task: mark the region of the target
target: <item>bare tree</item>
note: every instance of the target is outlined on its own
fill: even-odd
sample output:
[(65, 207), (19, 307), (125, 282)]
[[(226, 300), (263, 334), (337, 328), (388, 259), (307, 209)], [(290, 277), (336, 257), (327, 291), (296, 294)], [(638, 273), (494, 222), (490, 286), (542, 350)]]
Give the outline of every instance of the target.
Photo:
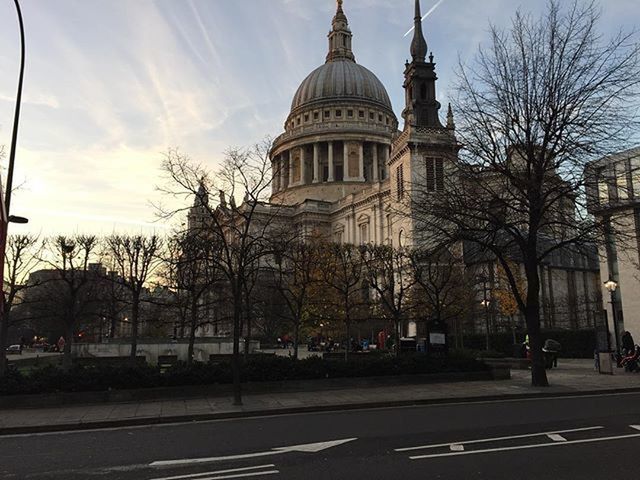
[(293, 328), (293, 358), (298, 359), (301, 328), (304, 320), (309, 316), (313, 294), (313, 286), (318, 280), (316, 273), (319, 257), (319, 249), (317, 243), (295, 241), (289, 242), (285, 241), (278, 242), (273, 248), (275, 253), (271, 267), (274, 274), (274, 287), (283, 301), (286, 308), (287, 316)]
[[(233, 306), (233, 356), (232, 365), (234, 404), (242, 405), (240, 377), (240, 343), (243, 321), (246, 317), (245, 287), (248, 276), (252, 270), (268, 252), (267, 241), (270, 235), (277, 235), (274, 221), (277, 217), (278, 207), (268, 203), (271, 181), (271, 162), (269, 158), (270, 142), (266, 141), (248, 149), (231, 149), (227, 151), (221, 168), (213, 174), (202, 166), (194, 163), (186, 156), (173, 149), (165, 157), (163, 165), (168, 182), (166, 186), (160, 188), (165, 194), (175, 198), (189, 199), (201, 192), (219, 191), (218, 201), (203, 202), (201, 208), (205, 217), (200, 225), (191, 227), (201, 230), (219, 246), (218, 255), (214, 258), (217, 267), (223, 275)], [(160, 214), (165, 217), (172, 217), (191, 208), (160, 208)], [(242, 198), (241, 203), (235, 201)]]
[[(462, 241), (475, 245), (476, 255), (491, 257), (501, 265), (527, 326), (532, 352), (532, 385), (548, 386), (541, 349), (539, 268), (548, 256), (561, 249), (581, 253), (604, 231), (605, 225), (587, 214), (585, 187), (589, 180), (584, 167), (590, 161), (623, 148), (633, 136), (640, 78), (640, 48), (633, 35), (620, 33), (606, 43), (597, 30), (599, 14), (594, 4), (576, 1), (568, 3), (551, 0), (545, 15), (537, 19), (519, 12), (506, 32), (492, 26), (489, 46), (480, 49), (474, 64), (460, 67), (456, 109), (464, 115), (459, 119), (457, 134), (464, 148), (460, 160), (448, 162), (445, 194), (433, 196), (419, 180), (413, 187), (416, 219), (426, 236), (436, 237), (431, 241), (451, 242)], [(522, 293), (512, 261), (524, 266), (526, 288)]]
[(416, 284), (416, 275), (413, 275), (411, 257), (408, 251), (402, 248), (394, 248), (388, 245), (375, 246), (369, 245), (361, 250), (364, 267), (370, 286), (375, 294), (373, 304), (377, 306), (382, 317), (391, 320), (394, 325), (394, 331), (396, 339), (395, 346), (395, 354), (400, 355), (400, 341), (403, 323), (408, 319), (415, 306), (411, 292)]
[[(443, 248), (432, 250), (419, 248), (409, 252), (409, 260), (411, 264), (411, 272), (415, 278), (414, 301), (416, 305), (430, 320), (439, 321), (448, 327), (452, 325), (458, 326), (462, 318), (472, 310), (475, 297), (475, 292), (462, 258), (453, 250)], [(457, 336), (462, 335), (461, 330), (457, 328)]]
[(131, 348), (130, 357), (132, 362), (136, 361), (136, 356), (140, 322), (140, 308), (144, 291), (149, 280), (159, 263), (159, 255), (162, 241), (156, 234), (150, 236), (136, 235), (113, 235), (105, 239), (105, 256), (118, 274), (112, 278), (128, 293), (131, 307)]
[[(188, 231), (177, 235), (169, 242), (169, 250), (174, 253), (164, 262), (170, 262), (167, 266), (172, 273), (170, 277), (173, 281), (170, 287), (176, 294), (177, 306), (183, 312), (188, 328), (189, 339), (187, 361), (188, 365), (193, 362), (195, 340), (198, 329), (210, 320), (202, 317), (202, 309), (209, 306), (211, 290), (220, 279), (218, 275), (214, 258), (218, 253), (215, 243), (201, 231)], [(181, 337), (185, 335), (185, 324), (181, 328)]]
[(42, 244), (37, 235), (27, 234), (21, 235), (12, 235), (8, 237), (6, 245), (3, 290), (3, 314), (0, 320), (0, 377), (6, 373), (6, 350), (9, 328), (16, 323), (11, 314), (14, 307), (23, 301), (23, 297), (26, 289), (35, 285), (28, 283), (29, 274), (37, 267), (39, 258), (42, 248)]
[(321, 294), (314, 299), (314, 308), (320, 311), (327, 311), (334, 319), (344, 323), (345, 331), (345, 360), (347, 360), (350, 347), (350, 335), (352, 323), (367, 319), (369, 315), (368, 288), (368, 280), (360, 248), (350, 244), (324, 244), (321, 250), (318, 265), (322, 283), (329, 288), (315, 292)]
[(68, 369), (72, 366), (72, 345), (77, 330), (83, 322), (87, 323), (94, 318), (95, 290), (99, 283), (99, 273), (91, 269), (91, 264), (98, 260), (99, 244), (97, 236), (76, 235), (74, 236), (59, 236), (45, 240), (46, 247), (41, 259), (43, 263), (49, 265), (51, 269), (39, 271), (41, 278), (37, 279), (38, 286), (29, 292), (36, 317), (50, 319), (60, 324), (64, 328), (65, 338), (63, 368)]

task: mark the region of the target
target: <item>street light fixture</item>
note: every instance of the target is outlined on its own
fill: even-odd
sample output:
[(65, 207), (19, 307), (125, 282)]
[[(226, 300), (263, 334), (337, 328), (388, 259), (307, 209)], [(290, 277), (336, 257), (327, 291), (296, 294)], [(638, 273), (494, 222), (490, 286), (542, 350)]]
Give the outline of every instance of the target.
[(615, 350), (619, 355), (619, 337), (617, 315), (615, 301), (615, 292), (619, 284), (612, 279), (610, 279), (603, 283), (605, 287), (610, 293), (610, 300), (612, 311), (613, 322), (615, 339)]
[(489, 329), (490, 331), (489, 316), (489, 308), (491, 301), (486, 298), (486, 290), (484, 292), (485, 298), (479, 302), (484, 309), (485, 323), (485, 329), (486, 351), (490, 350), (490, 334)]

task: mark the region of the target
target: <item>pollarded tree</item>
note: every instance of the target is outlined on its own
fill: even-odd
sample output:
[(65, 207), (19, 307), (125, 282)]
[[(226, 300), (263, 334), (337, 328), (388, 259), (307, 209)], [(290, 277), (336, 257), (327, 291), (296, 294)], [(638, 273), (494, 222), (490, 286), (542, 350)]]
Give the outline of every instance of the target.
[(162, 244), (162, 239), (154, 234), (149, 236), (137, 235), (113, 235), (105, 239), (105, 255), (107, 262), (117, 273), (112, 279), (127, 293), (131, 309), (131, 344), (130, 359), (135, 362), (136, 356), (140, 322), (140, 309), (146, 287), (154, 271), (160, 263), (159, 255)]
[[(599, 13), (592, 2), (550, 0), (546, 14), (539, 18), (518, 12), (508, 32), (491, 27), (491, 39), (487, 46), (481, 47), (473, 64), (459, 67), (456, 108), (462, 114), (458, 120), (457, 136), (464, 147), (460, 158), (448, 167), (443, 195), (434, 195), (419, 181), (412, 186), (415, 218), (430, 242), (463, 242), (473, 245), (478, 256), (490, 256), (502, 266), (519, 308), (526, 321), (532, 352), (532, 385), (548, 386), (542, 354), (542, 339), (540, 329), (540, 266), (556, 250), (584, 253), (599, 238), (604, 238), (605, 222), (598, 221), (587, 214), (585, 186), (593, 182), (584, 166), (590, 161), (624, 149), (635, 133), (640, 77), (640, 48), (634, 35), (621, 33), (606, 41), (598, 31)], [(512, 261), (524, 267), (525, 291), (520, 291)]]
[(59, 236), (45, 240), (45, 249), (40, 260), (51, 268), (40, 272), (40, 278), (34, 280), (38, 285), (29, 292), (29, 307), (34, 313), (34, 317), (55, 322), (63, 327), (65, 340), (63, 354), (63, 368), (68, 369), (72, 366), (72, 344), (79, 329), (88, 325), (95, 320), (97, 308), (96, 293), (101, 288), (103, 278), (100, 272), (91, 266), (99, 261), (99, 242), (97, 236), (87, 235), (77, 235), (73, 236)]

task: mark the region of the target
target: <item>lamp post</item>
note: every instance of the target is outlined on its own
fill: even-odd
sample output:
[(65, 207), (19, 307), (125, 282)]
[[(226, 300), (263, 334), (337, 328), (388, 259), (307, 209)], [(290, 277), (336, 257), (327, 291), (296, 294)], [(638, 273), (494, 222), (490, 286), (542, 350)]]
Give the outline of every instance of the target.
[(486, 351), (490, 350), (490, 329), (489, 312), (489, 308), (491, 301), (487, 294), (489, 289), (488, 288), (489, 277), (483, 272), (482, 274), (477, 277), (478, 281), (482, 283), (483, 293), (483, 298), (480, 302), (480, 304), (484, 309), (485, 329)]
[(484, 298), (480, 303), (484, 308), (485, 324), (485, 328), (486, 350), (490, 350), (490, 334), (489, 329), (490, 331), (489, 318), (489, 307), (491, 302), (486, 297), (486, 291), (485, 289)]
[(613, 322), (615, 339), (615, 348), (616, 354), (619, 354), (619, 338), (618, 325), (615, 302), (615, 292), (618, 286), (617, 282), (611, 279), (610, 279), (603, 283), (605, 287), (610, 293), (610, 300), (612, 311)]
[(15, 109), (11, 144), (10, 149), (6, 188), (5, 201), (7, 215), (10, 214), (11, 195), (14, 169), (17, 141), (21, 104), (25, 62), (25, 41), (24, 28), (21, 8), (18, 0), (14, 0), (19, 26), (21, 42), (21, 56), (20, 67)]
[[(10, 207), (17, 139), (23, 85), (25, 58), (25, 46), (24, 29), (21, 8), (18, 0), (14, 0), (16, 10), (18, 19), (21, 42), (21, 56), (19, 76), (11, 143), (10, 148), (6, 190), (3, 199), (3, 193), (0, 184), (0, 203), (2, 203), (2, 207), (0, 215), (0, 281), (4, 281), (4, 268), (8, 227), (8, 222), (24, 223), (28, 222), (25, 218), (12, 216), (10, 214)], [(4, 289), (2, 289), (2, 300), (0, 303), (0, 351), (0, 376), (4, 375), (6, 364), (4, 352), (8, 329), (8, 325), (5, 316), (5, 306)]]

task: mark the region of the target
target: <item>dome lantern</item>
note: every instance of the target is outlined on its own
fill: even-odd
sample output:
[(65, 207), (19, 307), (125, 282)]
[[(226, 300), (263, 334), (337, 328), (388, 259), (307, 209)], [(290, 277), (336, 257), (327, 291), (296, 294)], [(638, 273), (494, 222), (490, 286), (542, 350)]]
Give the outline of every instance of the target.
[(342, 8), (343, 0), (337, 0), (337, 10), (332, 22), (332, 31), (328, 34), (329, 42), (329, 51), (326, 58), (326, 62), (330, 62), (338, 60), (355, 61), (355, 57), (352, 50), (352, 34), (349, 27), (347, 18)]

